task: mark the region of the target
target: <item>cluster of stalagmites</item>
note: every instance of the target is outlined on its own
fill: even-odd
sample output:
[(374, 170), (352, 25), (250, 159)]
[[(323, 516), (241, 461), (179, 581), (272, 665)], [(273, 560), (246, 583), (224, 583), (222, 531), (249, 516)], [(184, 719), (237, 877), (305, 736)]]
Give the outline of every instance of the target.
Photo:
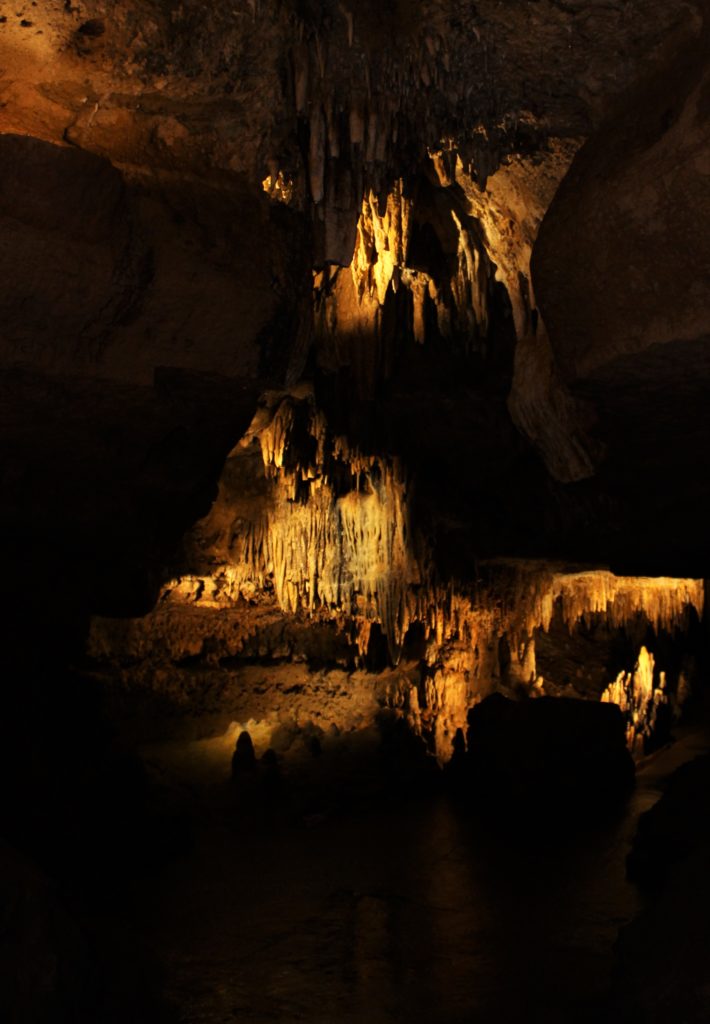
[(625, 715), (627, 732), (627, 744), (635, 755), (640, 756), (669, 720), (677, 718), (690, 691), (690, 682), (682, 671), (674, 691), (669, 690), (665, 671), (656, 671), (654, 655), (642, 645), (635, 667), (629, 671), (621, 671), (602, 694), (602, 701), (617, 704)]
[[(375, 624), (386, 637), (394, 670), (386, 699), (399, 708), (442, 758), (449, 757), (454, 732), (465, 724), (467, 709), (500, 684), (534, 696), (545, 692), (545, 680), (536, 673), (535, 631), (549, 629), (557, 609), (570, 632), (582, 620), (621, 629), (641, 621), (659, 632), (685, 628), (693, 612), (702, 612), (703, 584), (692, 580), (621, 578), (604, 571), (568, 572), (538, 563), (500, 562), (482, 567), (479, 581), (465, 586), (438, 582), (409, 525), (407, 481), (397, 460), (362, 454), (331, 433), (307, 388), (296, 394), (268, 394), (248, 431), (229, 457), (212, 511), (191, 533), (186, 557), (194, 570), (166, 583), (156, 610), (146, 618), (107, 632), (106, 624), (95, 622), (92, 643), (94, 653), (104, 656), (117, 646), (123, 656), (144, 659), (167, 654), (174, 661), (207, 654), (214, 662), (256, 652), (265, 658), (287, 655), (258, 640), (260, 610), (277, 607), (283, 615), (313, 622), (328, 620), (348, 634), (361, 658), (366, 656)], [(638, 747), (653, 731), (659, 706), (667, 701), (665, 676), (655, 677), (653, 659), (643, 648), (636, 668), (613, 681), (602, 698), (619, 704), (627, 717), (629, 745)], [(421, 631), (425, 669), (414, 681), (406, 661), (407, 640), (414, 629)], [(501, 643), (508, 653), (502, 666)]]

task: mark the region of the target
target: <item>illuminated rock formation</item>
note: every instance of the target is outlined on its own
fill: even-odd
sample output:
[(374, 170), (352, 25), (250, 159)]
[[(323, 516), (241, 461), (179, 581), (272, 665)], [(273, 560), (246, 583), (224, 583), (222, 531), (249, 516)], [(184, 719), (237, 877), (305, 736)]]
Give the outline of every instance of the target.
[(488, 331), (489, 293), (496, 269), (480, 236), (481, 224), (471, 216), (457, 189), (433, 186), (424, 179), (406, 191), (401, 180), (382, 203), (372, 191), (363, 203), (357, 226), (355, 247), (349, 269), (320, 274), (316, 280), (316, 303), (320, 362), (324, 369), (334, 369), (343, 364), (351, 366), (364, 398), (373, 396), (379, 381), (392, 375), (395, 343), (388, 335), (387, 306), (395, 304), (400, 292), (400, 312), (394, 329), (422, 346), (433, 336), (457, 344), (465, 351), (485, 351)]
[[(654, 658), (643, 645), (633, 671), (621, 672), (602, 694), (602, 701), (618, 704), (625, 716), (627, 723), (627, 743), (636, 754), (644, 754), (645, 744), (655, 739), (661, 714), (670, 712), (670, 698), (667, 688), (665, 671), (654, 674)], [(688, 694), (688, 682), (681, 674), (673, 702), (676, 715), (680, 710)]]
[[(519, 689), (534, 696), (545, 692), (546, 680), (536, 672), (535, 632), (548, 631), (555, 613), (570, 633), (581, 621), (642, 635), (649, 626), (656, 634), (687, 629), (692, 616), (703, 614), (702, 581), (617, 577), (606, 571), (571, 572), (545, 563), (499, 562), (481, 566), (478, 584), (441, 583), (410, 521), (407, 486), (397, 461), (363, 455), (331, 433), (308, 389), (292, 395), (270, 394), (224, 468), (217, 502), (188, 538), (184, 558), (193, 570), (167, 583), (154, 613), (129, 624), (94, 622), (92, 653), (98, 658), (140, 659), (144, 666), (126, 675), (147, 680), (154, 669), (162, 679), (166, 663), (200, 658), (214, 671), (257, 653), (265, 661), (297, 658), (304, 645), (295, 623), (331, 623), (346, 639), (336, 657), (335, 633), (324, 633), (321, 660), (365, 668), (374, 625), (387, 641), (391, 667), (371, 675), (370, 722), (378, 706), (398, 707), (416, 731), (422, 733), (442, 760), (448, 756), (456, 729), (464, 727), (468, 708), (494, 688)], [(667, 700), (664, 679), (654, 688), (652, 656), (640, 645), (639, 664), (633, 672), (623, 670), (599, 698), (619, 704), (627, 719), (632, 748), (653, 734), (658, 703)], [(334, 724), (343, 727), (350, 699), (343, 697), (343, 712), (335, 699), (326, 700)], [(301, 711), (321, 719), (323, 708), (317, 708), (319, 687), (300, 682), (313, 690), (314, 705)], [(270, 716), (269, 689), (258, 703), (262, 717)], [(311, 673), (305, 666), (300, 674), (305, 681)]]
[[(309, 396), (299, 400), (275, 396), (274, 405), (264, 407), (232, 456), (235, 466), (234, 475), (228, 462), (220, 496), (210, 516), (198, 525), (193, 541), (210, 561), (218, 560), (218, 582), (207, 586), (208, 593), (227, 603), (263, 592), (268, 580), (280, 608), (287, 613), (325, 611), (362, 622), (361, 650), (366, 650), (368, 623), (379, 620), (395, 651), (401, 645), (406, 629), (405, 591), (417, 581), (416, 566), (410, 552), (405, 484), (398, 461), (363, 455), (349, 449), (343, 439), (329, 436), (326, 423)], [(253, 504), (250, 519), (236, 510), (242, 504), (232, 482), (256, 445), (261, 455), (265, 500)], [(296, 447), (297, 436), (306, 451)]]

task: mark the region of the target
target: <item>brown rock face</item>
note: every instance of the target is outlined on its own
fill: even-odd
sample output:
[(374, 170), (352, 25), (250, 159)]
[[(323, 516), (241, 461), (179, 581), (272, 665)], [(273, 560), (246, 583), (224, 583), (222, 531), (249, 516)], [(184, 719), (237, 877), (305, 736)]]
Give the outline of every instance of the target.
[(255, 377), (278, 310), (282, 320), (297, 308), (299, 296), (298, 272), (277, 254), (289, 248), (289, 223), (274, 223), (266, 198), (232, 181), (228, 190), (218, 184), (182, 180), (158, 175), (128, 179), (107, 160), (79, 149), (62, 147), (27, 137), (0, 136), (0, 273), (2, 277), (0, 360), (5, 367), (16, 362), (57, 373), (84, 374), (149, 384), (158, 365)]
[(584, 146), (576, 158), (544, 222), (535, 253), (534, 265), (537, 293), (560, 368), (567, 380), (585, 379), (616, 359), (640, 355), (652, 346), (695, 341), (710, 333), (710, 242), (700, 226), (710, 216), (710, 78), (705, 41), (682, 51), (672, 69), (634, 96), (633, 101)]
[(709, 418), (706, 398), (710, 384), (708, 337), (710, 333), (710, 247), (704, 225), (710, 216), (710, 135), (708, 131), (708, 98), (710, 91), (706, 35), (700, 43), (682, 48), (669, 70), (638, 90), (579, 153), (544, 219), (532, 262), (535, 287), (556, 363), (571, 395), (584, 402), (590, 415), (591, 433), (607, 456), (597, 462), (597, 483), (621, 505), (620, 539), (608, 542), (637, 562), (653, 543), (652, 535), (664, 534), (663, 546), (678, 564), (708, 557), (703, 508), (707, 508)]
[[(20, 604), (42, 601), (31, 581), (37, 571), (47, 575), (49, 591), (60, 578), (79, 619), (93, 603), (119, 609), (146, 609), (155, 595), (166, 552), (176, 546), (182, 532), (209, 507), (223, 459), (250, 421), (263, 377), (279, 381), (293, 371), (291, 338), (309, 281), (307, 265), (299, 261), (303, 232), (288, 211), (272, 207), (264, 195), (239, 182), (197, 181), (162, 173), (128, 174), (94, 153), (22, 135), (0, 135), (0, 389), (3, 394), (3, 549), (21, 594), (12, 617), (23, 620)], [(46, 544), (37, 546), (29, 538), (42, 534)]]

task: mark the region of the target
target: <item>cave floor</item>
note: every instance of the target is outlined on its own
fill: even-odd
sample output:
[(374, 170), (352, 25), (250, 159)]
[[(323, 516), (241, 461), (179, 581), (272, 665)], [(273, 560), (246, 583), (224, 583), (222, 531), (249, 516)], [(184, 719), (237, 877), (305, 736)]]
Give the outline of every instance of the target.
[(266, 809), (248, 785), (240, 790), (227, 779), (230, 758), (218, 759), (224, 744), (176, 744), (162, 749), (162, 767), (169, 765), (182, 802), (190, 803), (193, 834), (191, 848), (148, 879), (134, 881), (103, 908), (109, 923), (139, 928), (148, 957), (161, 966), (163, 995), (173, 1010), (169, 1018), (190, 1024), (305, 1022), (312, 1024), (376, 1024), (382, 1022), (592, 1021), (605, 1018), (615, 936), (642, 906), (637, 890), (625, 880), (624, 861), (640, 813), (655, 802), (669, 773), (710, 746), (710, 732), (696, 728), (641, 766), (635, 793), (616, 819), (572, 835), (531, 827), (498, 833), (472, 818), (464, 806), (439, 793), (421, 796), (401, 789), (365, 800), (368, 782), (346, 806), (305, 784)]

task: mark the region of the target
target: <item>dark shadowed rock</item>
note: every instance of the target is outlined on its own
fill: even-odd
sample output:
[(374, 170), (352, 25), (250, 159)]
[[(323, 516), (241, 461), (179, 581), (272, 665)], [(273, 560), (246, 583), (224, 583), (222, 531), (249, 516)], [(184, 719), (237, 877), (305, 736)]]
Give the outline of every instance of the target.
[(641, 819), (627, 863), (629, 877), (643, 885), (651, 899), (633, 921), (621, 931), (615, 950), (612, 1012), (608, 1018), (621, 1024), (702, 1024), (710, 1018), (710, 832), (710, 757), (706, 755), (680, 767), (673, 775), (663, 796)]
[[(671, 66), (636, 89), (579, 152), (543, 220), (532, 258), (533, 282), (557, 367), (573, 398), (581, 402), (593, 438), (607, 453), (596, 474), (609, 494), (614, 495), (627, 527), (619, 544), (608, 524), (598, 526), (615, 561), (639, 564), (662, 531), (667, 560), (692, 566), (707, 556), (707, 458), (710, 423), (706, 398), (710, 376), (708, 353), (710, 241), (707, 231), (698, 228), (710, 217), (710, 149), (707, 130), (710, 83), (707, 24), (705, 37), (679, 48)], [(660, 532), (656, 508), (664, 508)], [(541, 373), (542, 348), (535, 365)], [(683, 435), (682, 446), (672, 439)], [(534, 385), (532, 371), (525, 380)]]
[(18, 1024), (51, 1024), (56, 1021), (85, 1021), (97, 995), (99, 984), (86, 938), (68, 912), (49, 880), (11, 848), (1, 845), (0, 850), (0, 955), (2, 962), (0, 973), (0, 1017)]
[(256, 769), (257, 765), (253, 743), (250, 734), (246, 731), (242, 731), (237, 739), (234, 753), (232, 757), (232, 777), (237, 778), (241, 775), (247, 773), (253, 773)]
[(521, 812), (550, 809), (571, 816), (612, 804), (627, 793), (633, 781), (634, 767), (625, 743), (624, 723), (619, 709), (614, 705), (564, 698), (544, 698), (515, 702), (499, 694), (493, 694), (469, 711), (468, 755), (471, 784), (476, 794), (493, 810)]

